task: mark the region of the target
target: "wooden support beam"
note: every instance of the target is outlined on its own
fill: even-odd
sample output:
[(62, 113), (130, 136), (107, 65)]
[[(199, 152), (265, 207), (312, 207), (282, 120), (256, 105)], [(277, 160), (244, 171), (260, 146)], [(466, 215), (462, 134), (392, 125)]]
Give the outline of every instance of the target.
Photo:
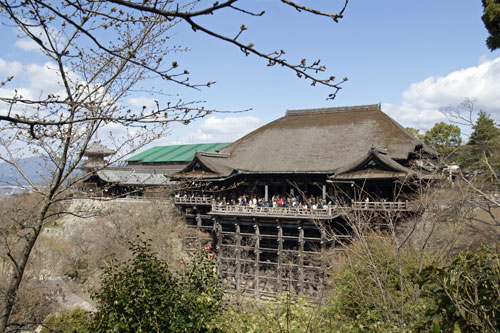
[(277, 289), (280, 294), (283, 291), (282, 286), (283, 271), (282, 267), (283, 263), (283, 229), (280, 221), (276, 220), (277, 224), (278, 234), (278, 243), (277, 262), (278, 260), (277, 271), (278, 287)]
[(324, 226), (321, 226), (321, 243), (320, 241), (321, 247), (321, 269), (320, 290), (320, 295), (322, 295), (326, 284), (326, 232)]
[(222, 230), (222, 226), (220, 223), (216, 223), (217, 233), (217, 242), (216, 249), (218, 254), (218, 258), (217, 262), (218, 266), (218, 271), (221, 272), (222, 272), (222, 260), (219, 258), (222, 257), (222, 236), (223, 238)]
[(202, 220), (200, 212), (198, 210), (197, 216), (196, 214), (196, 218), (197, 226), (200, 227), (202, 226)]
[(259, 285), (260, 265), (260, 234), (259, 225), (255, 223), (254, 227), (256, 240), (255, 245), (255, 275), (254, 292), (255, 298), (258, 299), (260, 295)]
[(236, 290), (239, 291), (241, 290), (241, 235), (239, 222), (234, 224), (236, 230), (236, 234), (235, 238), (236, 244), (236, 274)]
[(301, 296), (304, 292), (304, 230), (300, 221), (298, 221), (298, 225), (299, 237), (298, 241), (299, 243), (299, 255), (298, 253), (299, 261), (299, 269), (298, 267), (299, 273), (299, 281), (298, 292)]
[[(215, 247), (218, 242), (218, 238), (221, 237), (222, 237), (222, 235), (218, 235), (217, 228), (217, 219), (218, 218), (214, 217), (212, 219), (212, 227), (206, 227), (208, 232), (208, 228), (211, 228), (212, 243), (212, 247), (213, 245)], [(220, 255), (218, 252), (216, 253), (219, 255)], [(204, 228), (199, 228), (202, 229)], [(217, 252), (217, 249), (216, 250)]]

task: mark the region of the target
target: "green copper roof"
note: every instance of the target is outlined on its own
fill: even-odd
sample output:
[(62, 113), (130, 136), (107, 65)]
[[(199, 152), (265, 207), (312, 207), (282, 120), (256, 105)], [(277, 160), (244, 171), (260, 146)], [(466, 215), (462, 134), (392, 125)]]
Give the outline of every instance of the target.
[(125, 161), (130, 162), (154, 163), (165, 162), (188, 162), (192, 160), (196, 151), (209, 152), (214, 152), (230, 144), (231, 143), (210, 143), (208, 144), (194, 144), (182, 145), (160, 146), (154, 147), (133, 156)]

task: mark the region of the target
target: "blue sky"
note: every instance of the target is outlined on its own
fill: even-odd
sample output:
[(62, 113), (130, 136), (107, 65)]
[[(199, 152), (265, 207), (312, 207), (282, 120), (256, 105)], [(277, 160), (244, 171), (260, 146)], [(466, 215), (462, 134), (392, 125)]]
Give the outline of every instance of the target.
[[(286, 109), (294, 109), (381, 103), (384, 111), (404, 125), (427, 130), (437, 121), (447, 120), (438, 108), (461, 103), (464, 98), (475, 98), (477, 111), (482, 108), (500, 122), (500, 51), (490, 52), (484, 44), (488, 34), (481, 20), (482, 6), (480, 1), (422, 0), (351, 0), (345, 12), (345, 16), (338, 24), (327, 18), (297, 12), (276, 0), (249, 0), (241, 2), (244, 8), (266, 9), (266, 14), (258, 19), (227, 10), (206, 18), (202, 21), (217, 31), (234, 36), (243, 23), (249, 28), (240, 38), (245, 41), (252, 42), (263, 51), (285, 50), (287, 59), (297, 63), (303, 58), (310, 60), (320, 59), (328, 67), (326, 76), (349, 77), (334, 102), (325, 100), (332, 89), (318, 86), (312, 88), (309, 82), (299, 79), (290, 71), (280, 67), (268, 68), (265, 61), (252, 56), (247, 57), (238, 49), (198, 32), (194, 32), (185, 24), (178, 26), (171, 41), (190, 48), (188, 53), (172, 56), (182, 67), (189, 69), (193, 81), (217, 81), (213, 87), (197, 91), (172, 85), (163, 87), (170, 93), (177, 94), (185, 100), (203, 100), (207, 107), (225, 110), (252, 109), (246, 113), (230, 114), (215, 114), (188, 126), (173, 126), (171, 135), (160, 140), (157, 144), (229, 141), (234, 140), (259, 126), (282, 116)], [(0, 56), (0, 74), (6, 74), (14, 61), (23, 65), (19, 71), (33, 71), (45, 61), (37, 52), (21, 46), (12, 27), (2, 26), (1, 38), (4, 51)], [(321, 5), (320, 9), (333, 11), (339, 7), (341, 1), (300, 1), (307, 5)], [(140, 105), (144, 96), (130, 102)]]

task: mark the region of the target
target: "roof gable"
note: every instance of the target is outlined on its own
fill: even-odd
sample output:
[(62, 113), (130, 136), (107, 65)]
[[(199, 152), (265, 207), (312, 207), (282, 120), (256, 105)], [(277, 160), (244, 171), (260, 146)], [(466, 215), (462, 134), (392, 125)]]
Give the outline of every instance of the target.
[(194, 157), (192, 161), (180, 172), (174, 176), (185, 177), (196, 177), (205, 178), (225, 176), (229, 176), (234, 170), (230, 167), (225, 164), (225, 160), (227, 159), (228, 155), (215, 153), (197, 152)]
[(351, 164), (335, 170), (335, 174), (330, 178), (335, 179), (349, 179), (372, 178), (396, 178), (405, 177), (414, 173), (411, 169), (409, 169), (398, 163), (386, 155), (386, 153), (375, 147), (372, 147), (365, 156)]

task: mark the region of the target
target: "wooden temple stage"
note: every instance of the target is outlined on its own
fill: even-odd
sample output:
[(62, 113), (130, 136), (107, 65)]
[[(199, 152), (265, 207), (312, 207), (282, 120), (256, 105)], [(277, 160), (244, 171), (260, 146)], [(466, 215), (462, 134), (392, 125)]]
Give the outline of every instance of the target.
[[(342, 250), (338, 243), (351, 240), (351, 236), (342, 215), (355, 211), (378, 212), (382, 211), (403, 212), (412, 212), (412, 204), (408, 202), (354, 202), (348, 207), (332, 206), (324, 209), (228, 205), (216, 203), (211, 197), (175, 197), (175, 203), (180, 209), (188, 225), (210, 233), (217, 257), (219, 269), (226, 287), (230, 291), (246, 294), (251, 294), (257, 298), (272, 296), (280, 292), (292, 290), (300, 295), (306, 295), (316, 299), (322, 298), (327, 268), (326, 250), (331, 254)], [(333, 238), (327, 231), (334, 230), (336, 234)]]

